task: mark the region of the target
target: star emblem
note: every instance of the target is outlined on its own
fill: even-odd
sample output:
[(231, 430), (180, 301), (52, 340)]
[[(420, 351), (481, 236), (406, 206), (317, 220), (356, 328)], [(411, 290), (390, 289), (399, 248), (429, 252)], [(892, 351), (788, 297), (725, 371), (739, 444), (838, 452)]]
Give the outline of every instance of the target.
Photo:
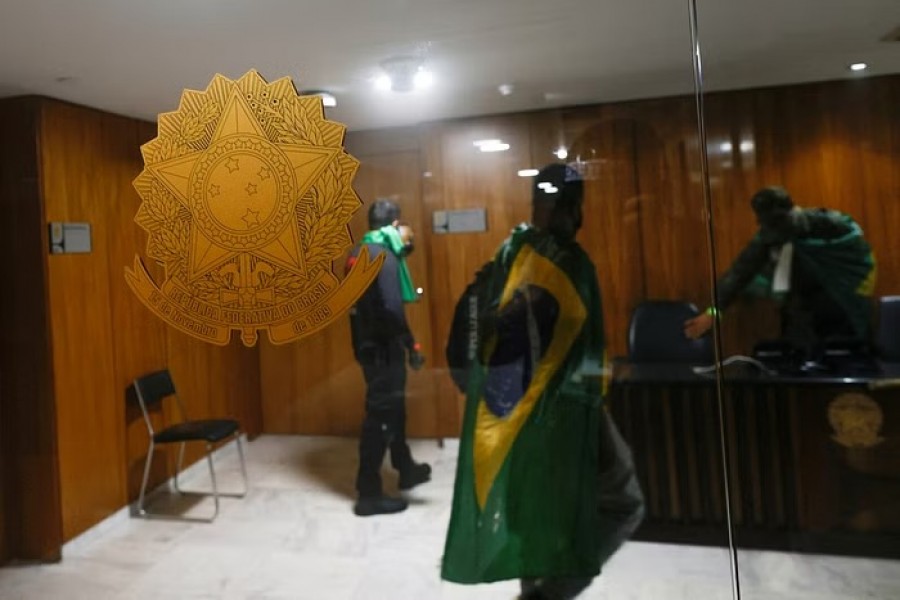
[[(286, 218), (277, 229), (273, 229), (271, 213), (292, 213), (294, 207), (341, 150), (336, 148), (273, 142), (269, 140), (243, 95), (234, 92), (225, 105), (216, 130), (206, 149), (168, 160), (149, 167), (150, 171), (191, 214), (193, 222), (188, 260), (188, 278), (193, 280), (239, 255), (248, 253), (300, 275), (306, 274), (301, 240), (295, 218)], [(258, 173), (278, 180), (286, 192), (264, 196), (260, 186), (252, 182), (242, 189), (222, 186), (217, 190), (220, 204), (216, 204), (216, 210), (226, 210), (247, 226), (245, 233), (233, 228), (223, 232), (209, 216), (211, 205), (206, 205), (205, 199), (196, 199), (192, 181), (196, 166), (210, 161), (208, 154), (217, 148), (227, 157), (221, 163), (225, 175), (232, 175), (240, 170), (240, 157), (263, 155), (267, 152), (283, 156), (284, 165), (277, 175), (269, 166), (261, 166)], [(210, 196), (214, 196), (213, 187), (223, 182), (218, 182), (207, 187)], [(258, 228), (261, 221), (267, 223), (263, 229)], [(243, 196), (234, 194), (239, 190), (247, 194)], [(261, 209), (261, 200), (266, 202), (266, 208)], [(239, 244), (229, 242), (238, 238)]]
[(255, 211), (248, 208), (246, 214), (241, 218), (247, 224), (248, 228), (252, 228), (259, 225), (259, 211)]
[(215, 197), (219, 195), (221, 193), (221, 189), (219, 185), (213, 184), (209, 186), (209, 194), (211, 197)]
[(271, 171), (267, 166), (266, 168), (265, 166), (260, 169), (258, 173), (258, 176), (263, 182), (271, 177)]

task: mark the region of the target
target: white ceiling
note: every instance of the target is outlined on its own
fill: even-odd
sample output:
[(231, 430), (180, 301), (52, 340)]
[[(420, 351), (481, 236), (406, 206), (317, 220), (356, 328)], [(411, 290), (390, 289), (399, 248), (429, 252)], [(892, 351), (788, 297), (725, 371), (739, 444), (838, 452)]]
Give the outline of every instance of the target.
[[(333, 91), (341, 104), (327, 115), (359, 130), (453, 117), (687, 93), (692, 90), (688, 0), (161, 0), (0, 0), (0, 95), (41, 94), (148, 120), (177, 107), (182, 88), (203, 89), (217, 71), (234, 79), (253, 67), (269, 80), (289, 75), (301, 89), (318, 88)], [(727, 89), (851, 77), (846, 66), (862, 60), (872, 65), (863, 76), (900, 72), (900, 43), (879, 41), (900, 24), (900, 0), (698, 0), (702, 49), (707, 89)], [(371, 84), (380, 60), (405, 53), (423, 56), (437, 79), (431, 90), (402, 95), (375, 91)], [(516, 92), (506, 98), (496, 91), (501, 83), (514, 83)]]

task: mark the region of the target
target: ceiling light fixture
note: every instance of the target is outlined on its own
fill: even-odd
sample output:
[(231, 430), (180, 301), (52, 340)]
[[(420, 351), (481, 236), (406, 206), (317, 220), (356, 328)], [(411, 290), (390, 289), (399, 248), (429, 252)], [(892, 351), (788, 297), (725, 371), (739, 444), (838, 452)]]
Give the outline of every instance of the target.
[(337, 100), (335, 96), (329, 92), (321, 90), (305, 90), (300, 93), (301, 95), (310, 96), (318, 96), (322, 99), (322, 103), (324, 107), (337, 107)]
[(518, 176), (523, 177), (531, 177), (535, 176), (539, 174), (539, 169), (522, 169), (517, 172)]
[(861, 62), (850, 64), (849, 69), (855, 72), (860, 72), (866, 70), (868, 67), (867, 63)]
[(511, 146), (507, 143), (501, 143), (494, 144), (488, 144), (480, 146), (479, 149), (482, 152), (488, 153), (495, 152), (500, 152), (508, 150)]
[(508, 150), (510, 148), (510, 144), (506, 143), (499, 139), (483, 139), (474, 141), (473, 144), (476, 147), (482, 152), (490, 153), (491, 152), (499, 152)]
[(568, 156), (568, 152), (566, 148), (562, 146), (560, 146), (554, 153), (559, 160), (565, 160)]
[(499, 93), (503, 96), (509, 96), (514, 92), (514, 88), (513, 84), (506, 83), (508, 84), (502, 84), (498, 86)]
[(424, 66), (422, 59), (414, 56), (399, 56), (384, 60), (379, 64), (383, 72), (373, 80), (374, 86), (381, 91), (410, 92), (416, 90), (425, 90), (434, 83), (434, 74)]

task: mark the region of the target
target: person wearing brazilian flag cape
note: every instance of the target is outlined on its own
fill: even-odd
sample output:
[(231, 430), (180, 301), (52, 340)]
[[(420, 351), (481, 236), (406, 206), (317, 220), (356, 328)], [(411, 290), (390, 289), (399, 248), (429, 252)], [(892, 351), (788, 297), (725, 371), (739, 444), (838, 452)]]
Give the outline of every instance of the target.
[(871, 334), (872, 300), (877, 272), (874, 254), (860, 227), (850, 216), (838, 211), (821, 208), (801, 208), (796, 206), (787, 191), (779, 187), (768, 187), (757, 192), (750, 201), (760, 229), (718, 281), (716, 306), (685, 323), (685, 334), (692, 339), (703, 335), (712, 327), (714, 315), (728, 307), (741, 293), (753, 293), (771, 296), (780, 302), (782, 339), (804, 353), (805, 357), (815, 359), (826, 342), (839, 340), (866, 343)]
[(442, 579), (470, 584), (520, 578), (523, 598), (573, 598), (589, 586), (607, 559), (629, 538), (643, 517), (644, 505), (630, 453), (603, 404), (604, 342), (601, 296), (594, 265), (574, 238), (582, 223), (583, 180), (573, 168), (558, 163), (543, 168), (534, 179), (532, 224), (519, 226), (501, 246), (488, 268), (491, 272), (479, 294), (487, 307), (478, 318), (478, 355), (470, 370), (451, 515), (442, 564)]

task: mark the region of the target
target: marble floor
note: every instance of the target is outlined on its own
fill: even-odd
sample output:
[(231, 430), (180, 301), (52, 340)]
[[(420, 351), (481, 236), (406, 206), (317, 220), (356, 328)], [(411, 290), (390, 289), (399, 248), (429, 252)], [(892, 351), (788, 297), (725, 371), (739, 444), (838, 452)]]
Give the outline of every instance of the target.
[[(414, 456), (433, 464), (434, 479), (409, 494), (411, 506), (404, 514), (361, 519), (352, 514), (352, 504), (356, 446), (354, 439), (264, 436), (247, 445), (250, 492), (245, 499), (224, 500), (218, 520), (211, 525), (132, 519), (123, 511), (65, 546), (61, 564), (0, 568), (0, 598), (7, 599), (301, 599), (404, 600), (433, 599), (513, 600), (519, 588), (512, 582), (478, 586), (460, 586), (440, 581), (438, 574), (454, 476), (456, 445), (451, 439), (442, 449), (432, 439), (413, 442)], [(742, 552), (740, 557), (743, 598), (754, 600), (895, 600), (900, 598), (900, 562), (809, 556), (767, 552)], [(612, 560), (583, 598), (601, 600), (726, 600), (732, 597), (728, 556), (723, 549), (640, 543), (628, 543)], [(222, 488), (239, 482), (236, 454), (230, 447), (218, 455)], [(204, 485), (204, 470), (192, 469), (185, 484)], [(198, 515), (212, 506), (205, 500), (196, 505), (178, 508)], [(385, 472), (388, 490), (397, 484), (392, 474)]]

